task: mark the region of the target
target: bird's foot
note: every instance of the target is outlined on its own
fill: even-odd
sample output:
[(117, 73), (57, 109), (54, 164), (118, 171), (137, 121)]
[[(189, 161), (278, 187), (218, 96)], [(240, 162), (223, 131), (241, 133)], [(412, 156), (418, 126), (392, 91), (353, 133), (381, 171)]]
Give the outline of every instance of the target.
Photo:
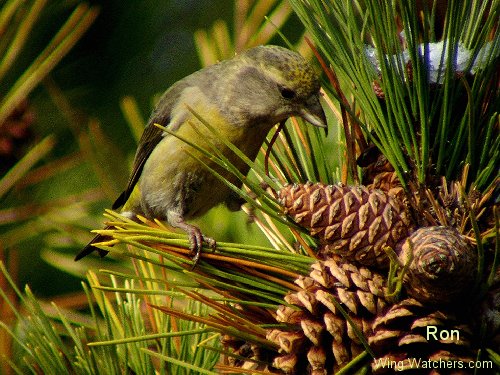
[(214, 250), (216, 246), (216, 241), (210, 237), (204, 236), (200, 229), (195, 226), (185, 222), (184, 218), (176, 211), (170, 211), (167, 216), (167, 222), (172, 226), (180, 229), (186, 232), (189, 238), (190, 244), (190, 249), (192, 253), (193, 257), (192, 258), (193, 264), (192, 269), (196, 266), (199, 260), (203, 245), (204, 242), (210, 246)]
[(199, 260), (203, 245), (204, 241), (214, 251), (216, 247), (216, 241), (210, 237), (204, 236), (199, 228), (194, 226), (190, 226), (190, 228), (186, 229), (190, 240), (190, 249), (193, 255), (192, 259), (193, 263), (193, 268), (196, 266)]

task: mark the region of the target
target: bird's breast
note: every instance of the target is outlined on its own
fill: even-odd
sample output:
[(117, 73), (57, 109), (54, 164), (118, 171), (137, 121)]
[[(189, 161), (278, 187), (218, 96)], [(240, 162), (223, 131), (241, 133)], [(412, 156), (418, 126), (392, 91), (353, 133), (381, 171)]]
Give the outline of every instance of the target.
[(249, 166), (227, 146), (226, 141), (231, 142), (249, 158), (254, 160), (263, 142), (268, 130), (257, 126), (248, 127), (234, 126), (223, 118), (218, 112), (210, 111), (198, 114), (215, 130), (211, 130), (194, 115), (188, 117), (175, 133), (179, 137), (169, 134), (164, 137), (151, 153), (144, 167), (140, 181), (140, 187), (143, 211), (148, 215), (162, 219), (166, 217), (168, 211), (173, 210), (182, 213), (185, 219), (190, 219), (202, 215), (213, 207), (226, 200), (231, 195), (231, 189), (212, 172), (214, 171), (234, 185), (241, 186), (239, 179), (215, 161), (218, 155), (222, 155), (244, 175), (248, 172)]

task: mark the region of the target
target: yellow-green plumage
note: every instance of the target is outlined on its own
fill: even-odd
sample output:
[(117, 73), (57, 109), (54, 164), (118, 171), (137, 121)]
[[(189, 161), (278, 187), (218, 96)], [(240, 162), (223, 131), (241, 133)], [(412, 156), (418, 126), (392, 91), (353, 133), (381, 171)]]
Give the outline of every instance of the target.
[[(292, 116), (300, 116), (314, 125), (323, 127), (327, 124), (319, 100), (319, 80), (311, 66), (298, 54), (284, 48), (275, 46), (258, 46), (234, 57), (194, 73), (179, 81), (163, 94), (145, 129), (135, 156), (133, 171), (126, 189), (113, 205), (113, 209), (121, 207), (124, 215), (133, 218), (138, 214), (166, 221), (170, 225), (184, 230), (189, 234), (193, 250), (199, 253), (203, 239), (213, 241), (203, 237), (200, 230), (184, 221), (204, 214), (219, 203), (226, 203), (231, 209), (238, 206), (230, 189), (207, 169), (193, 154), (215, 169), (234, 184), (239, 184), (235, 176), (218, 167), (204, 155), (178, 138), (162, 130), (154, 124), (163, 125), (183, 138), (205, 149), (216, 147), (245, 175), (249, 167), (208, 130), (193, 113), (198, 114), (224, 137), (253, 160), (272, 126)], [(77, 256), (77, 260), (93, 251), (92, 243), (102, 239), (96, 238)]]

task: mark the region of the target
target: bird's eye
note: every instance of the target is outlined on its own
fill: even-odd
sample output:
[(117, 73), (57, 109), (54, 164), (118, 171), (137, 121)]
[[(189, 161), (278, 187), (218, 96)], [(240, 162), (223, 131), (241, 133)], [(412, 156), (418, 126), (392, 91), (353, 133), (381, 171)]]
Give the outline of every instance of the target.
[(285, 87), (280, 87), (280, 92), (282, 97), (286, 99), (293, 99), (296, 95), (296, 93), (292, 90)]

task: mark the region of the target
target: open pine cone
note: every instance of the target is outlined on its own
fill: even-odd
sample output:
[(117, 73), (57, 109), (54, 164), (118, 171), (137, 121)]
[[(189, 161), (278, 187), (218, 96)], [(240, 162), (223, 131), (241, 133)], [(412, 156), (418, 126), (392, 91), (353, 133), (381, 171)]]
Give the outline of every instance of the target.
[[(268, 339), (278, 344), (280, 348), (280, 355), (274, 359), (274, 366), (287, 374), (332, 374), (344, 366), (353, 358), (365, 350), (358, 334), (365, 336), (371, 332), (372, 320), (385, 309), (388, 304), (386, 298), (385, 277), (364, 267), (357, 267), (350, 263), (342, 262), (337, 258), (315, 263), (309, 276), (297, 278), (296, 283), (303, 290), (286, 295), (285, 300), (290, 306), (283, 305), (278, 309), (276, 318), (278, 322), (286, 324), (286, 329), (270, 329), (267, 335)], [(339, 304), (357, 328), (357, 332), (338, 308)]]
[(449, 311), (430, 308), (412, 298), (408, 298), (394, 305), (375, 319), (373, 323), (373, 333), (369, 336), (368, 341), (376, 356), (372, 364), (372, 369), (375, 374), (384, 373), (405, 372), (423, 374), (431, 374), (442, 373), (426, 363), (438, 361), (455, 361), (456, 365), (452, 373), (457, 374), (468, 374), (459, 368), (460, 364), (475, 360), (476, 355), (472, 343), (472, 333), (469, 325)]

